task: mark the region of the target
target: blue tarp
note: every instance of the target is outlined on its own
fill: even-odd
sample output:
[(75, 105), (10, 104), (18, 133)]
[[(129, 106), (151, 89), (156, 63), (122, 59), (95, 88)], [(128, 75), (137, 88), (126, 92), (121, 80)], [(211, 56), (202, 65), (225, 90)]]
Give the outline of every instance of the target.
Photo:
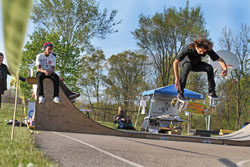
[[(144, 91), (142, 94), (142, 96), (145, 96), (155, 94), (170, 95), (177, 96), (177, 90), (176, 90), (174, 85), (175, 84), (171, 85), (155, 89), (147, 91)], [(184, 89), (184, 96), (189, 98), (204, 99), (204, 96), (203, 95), (192, 91), (187, 89)]]

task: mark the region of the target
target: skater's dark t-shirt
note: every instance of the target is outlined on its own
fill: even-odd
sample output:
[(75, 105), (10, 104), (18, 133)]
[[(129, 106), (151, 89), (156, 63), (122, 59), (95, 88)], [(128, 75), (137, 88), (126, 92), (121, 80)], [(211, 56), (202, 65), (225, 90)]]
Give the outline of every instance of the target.
[(207, 51), (206, 53), (202, 54), (198, 54), (195, 48), (191, 48), (189, 46), (185, 47), (177, 56), (176, 59), (180, 61), (186, 62), (190, 62), (192, 64), (199, 64), (201, 62), (202, 58), (206, 56), (207, 55), (209, 55), (212, 60), (215, 61), (219, 59), (220, 58), (214, 50)]

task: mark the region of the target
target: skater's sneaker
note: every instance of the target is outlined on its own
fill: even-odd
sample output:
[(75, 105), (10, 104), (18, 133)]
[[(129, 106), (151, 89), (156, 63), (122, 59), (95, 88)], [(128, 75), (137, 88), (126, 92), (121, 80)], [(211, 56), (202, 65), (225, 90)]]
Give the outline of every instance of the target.
[(178, 93), (177, 98), (182, 101), (186, 101), (188, 99), (185, 98), (183, 93)]
[(44, 96), (39, 96), (38, 101), (39, 105), (40, 104), (45, 102), (45, 100)]
[(211, 92), (209, 92), (208, 95), (209, 98), (218, 99), (218, 96), (217, 96), (215, 91)]
[(60, 101), (59, 96), (58, 98), (57, 96), (53, 98), (53, 102), (56, 103), (60, 104)]
[(69, 100), (72, 100), (80, 96), (80, 94), (78, 93), (71, 93), (69, 97)]

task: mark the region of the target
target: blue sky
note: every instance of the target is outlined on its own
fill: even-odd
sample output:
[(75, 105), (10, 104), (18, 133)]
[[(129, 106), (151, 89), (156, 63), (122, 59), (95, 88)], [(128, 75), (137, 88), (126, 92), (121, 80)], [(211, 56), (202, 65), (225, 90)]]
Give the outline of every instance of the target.
[[(101, 8), (106, 8), (110, 11), (112, 9), (118, 9), (117, 20), (122, 19), (122, 23), (116, 27), (119, 32), (108, 36), (105, 40), (95, 40), (93, 41), (96, 46), (100, 46), (104, 51), (106, 57), (110, 57), (111, 55), (119, 53), (125, 50), (132, 50), (137, 49), (136, 42), (131, 32), (135, 30), (139, 26), (138, 22), (140, 14), (152, 16), (157, 12), (163, 12), (164, 8), (174, 7), (178, 9), (181, 7), (185, 7), (186, 3), (186, 0), (99, 0)], [(210, 33), (210, 37), (214, 43), (215, 49), (219, 49), (218, 44), (218, 39), (221, 34), (222, 28), (226, 26), (231, 28), (234, 33), (240, 30), (240, 25), (243, 24), (249, 25), (250, 19), (250, 1), (248, 0), (190, 0), (190, 7), (202, 6), (201, 7), (206, 23), (206, 27)]]
[[(139, 15), (142, 14), (152, 16), (157, 12), (163, 12), (164, 8), (174, 7), (178, 8), (185, 7), (186, 0), (97, 0), (100, 4), (100, 8), (107, 8), (109, 12), (113, 9), (117, 9), (118, 13), (116, 19), (118, 20), (122, 20), (122, 24), (115, 26), (118, 32), (114, 34), (108, 35), (105, 40), (96, 39), (92, 40), (93, 44), (103, 49), (104, 53), (107, 58), (114, 54), (122, 52), (125, 50), (133, 50), (137, 49), (136, 42), (131, 32), (135, 30), (138, 26)], [(250, 1), (248, 0), (190, 0), (190, 7), (202, 6), (201, 7), (206, 23), (206, 27), (210, 33), (210, 37), (215, 44), (215, 50), (218, 49), (218, 39), (221, 34), (222, 28), (226, 26), (232, 29), (233, 32), (238, 32), (240, 29), (240, 25), (243, 24), (249, 25), (250, 19)], [(2, 21), (2, 10), (1, 8), (0, 17), (0, 51), (4, 52), (3, 34)], [(28, 28), (27, 34), (31, 34), (33, 30), (33, 26), (30, 21)]]

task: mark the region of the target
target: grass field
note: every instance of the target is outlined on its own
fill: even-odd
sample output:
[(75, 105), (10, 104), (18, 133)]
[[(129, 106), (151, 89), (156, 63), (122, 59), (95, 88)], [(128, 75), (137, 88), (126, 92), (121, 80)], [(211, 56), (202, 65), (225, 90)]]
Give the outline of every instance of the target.
[[(2, 104), (2, 108), (0, 110), (0, 166), (7, 167), (48, 167), (53, 167), (58, 165), (54, 162), (51, 162), (49, 159), (44, 156), (42, 152), (39, 151), (35, 144), (34, 139), (29, 129), (25, 127), (15, 127), (14, 139), (13, 140), (9, 139), (11, 138), (11, 126), (7, 125), (7, 122), (12, 119), (13, 115), (14, 106), (11, 104)], [(20, 120), (21, 111), (21, 107), (19, 105), (18, 107), (16, 120)]]
[(99, 123), (104, 126), (114, 129), (116, 129), (117, 125), (115, 125), (111, 122), (110, 122), (96, 121)]

